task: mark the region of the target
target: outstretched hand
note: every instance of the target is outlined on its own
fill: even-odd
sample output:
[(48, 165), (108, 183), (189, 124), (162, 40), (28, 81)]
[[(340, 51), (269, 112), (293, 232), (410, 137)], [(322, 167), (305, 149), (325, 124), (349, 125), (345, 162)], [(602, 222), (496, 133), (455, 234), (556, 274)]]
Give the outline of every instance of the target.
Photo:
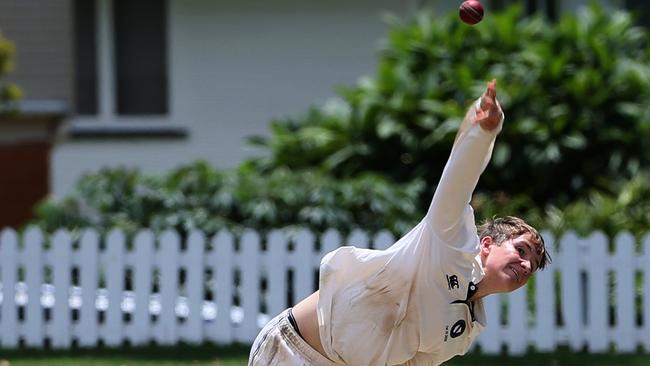
[(480, 106), (476, 108), (476, 113), (475, 122), (480, 124), (482, 128), (488, 131), (492, 131), (498, 127), (500, 123), (502, 115), (502, 110), (496, 98), (496, 80), (494, 79), (489, 82), (486, 90), (482, 96), (480, 102)]

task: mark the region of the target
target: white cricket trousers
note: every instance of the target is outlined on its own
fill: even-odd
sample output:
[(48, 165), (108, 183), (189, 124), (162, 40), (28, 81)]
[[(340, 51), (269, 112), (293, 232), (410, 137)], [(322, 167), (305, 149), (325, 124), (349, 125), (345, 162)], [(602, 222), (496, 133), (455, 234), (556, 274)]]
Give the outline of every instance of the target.
[(256, 338), (252, 347), (248, 362), (248, 366), (336, 366), (336, 365), (312, 348), (296, 331), (291, 324), (288, 318), (289, 314), (289, 309), (287, 309), (267, 323)]

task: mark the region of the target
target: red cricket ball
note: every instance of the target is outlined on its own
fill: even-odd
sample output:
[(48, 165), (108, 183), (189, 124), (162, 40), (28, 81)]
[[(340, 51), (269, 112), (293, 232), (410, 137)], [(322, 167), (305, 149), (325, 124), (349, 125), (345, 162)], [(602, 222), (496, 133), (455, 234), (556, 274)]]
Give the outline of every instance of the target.
[(459, 11), (459, 15), (462, 21), (468, 24), (473, 25), (479, 23), (482, 19), (484, 14), (484, 10), (482, 4), (477, 0), (465, 0), (460, 6)]

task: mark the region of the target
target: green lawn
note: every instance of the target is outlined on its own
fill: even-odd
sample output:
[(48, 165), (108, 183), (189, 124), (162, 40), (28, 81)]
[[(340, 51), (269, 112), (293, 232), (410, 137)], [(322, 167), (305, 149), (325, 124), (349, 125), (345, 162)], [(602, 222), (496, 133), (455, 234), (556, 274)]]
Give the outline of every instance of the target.
[[(146, 366), (245, 366), (248, 352), (248, 346), (219, 347), (205, 346), (158, 347), (107, 349), (84, 349), (69, 351), (20, 350), (12, 351), (0, 350), (0, 366), (127, 366), (131, 365)], [(552, 366), (646, 366), (650, 365), (650, 354), (639, 353), (631, 355), (617, 355), (613, 354), (595, 355), (590, 355), (582, 353), (572, 353), (566, 350), (562, 350), (552, 354), (531, 353), (524, 357), (488, 356), (473, 354), (457, 358), (444, 366)]]

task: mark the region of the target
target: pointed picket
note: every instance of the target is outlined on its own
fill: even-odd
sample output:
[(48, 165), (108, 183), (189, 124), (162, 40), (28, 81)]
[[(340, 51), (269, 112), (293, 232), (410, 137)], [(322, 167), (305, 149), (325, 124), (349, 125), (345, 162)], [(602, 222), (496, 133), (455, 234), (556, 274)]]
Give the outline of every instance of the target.
[(80, 244), (79, 261), (79, 270), (81, 293), (82, 299), (79, 313), (78, 328), (78, 336), (79, 346), (86, 347), (96, 346), (99, 338), (99, 329), (97, 321), (97, 312), (96, 303), (97, 289), (99, 281), (99, 266), (98, 262), (99, 252), (99, 236), (97, 232), (93, 230), (87, 230), (82, 235)]
[(584, 343), (583, 322), (581, 314), (582, 302), (580, 287), (580, 275), (578, 251), (580, 241), (577, 235), (573, 232), (569, 232), (562, 237), (560, 254), (557, 262), (561, 269), (561, 294), (562, 312), (567, 338), (567, 342), (572, 350), (577, 351), (581, 349)]
[(52, 333), (51, 338), (53, 348), (69, 348), (72, 340), (71, 333), (71, 312), (69, 304), (69, 296), (71, 285), (71, 268), (72, 246), (70, 233), (62, 230), (55, 233), (53, 240), (51, 252), (54, 293), (55, 302), (51, 314)]
[(160, 280), (159, 286), (160, 290), (161, 311), (156, 326), (157, 333), (155, 338), (159, 345), (174, 345), (178, 340), (178, 323), (176, 313), (176, 303), (178, 295), (179, 252), (180, 248), (180, 239), (178, 234), (174, 231), (169, 230), (164, 232), (160, 238), (160, 249), (158, 255), (158, 265)]
[(287, 249), (288, 245), (288, 237), (282, 231), (272, 231), (268, 237), (268, 248), (265, 265), (267, 277), (267, 291), (266, 295), (267, 303), (267, 314), (269, 318), (273, 318), (289, 306), (286, 301), (287, 287), (288, 253)]
[(642, 296), (643, 294), (642, 303), (643, 304), (642, 315), (644, 320), (642, 329), (640, 333), (642, 344), (645, 350), (650, 350), (650, 233), (643, 238), (643, 255), (639, 259), (639, 263), (638, 268), (643, 270), (643, 283)]
[(41, 286), (44, 281), (44, 257), (43, 242), (44, 240), (42, 232), (36, 227), (32, 227), (27, 230), (24, 237), (25, 247), (23, 254), (25, 265), (24, 264), (25, 279), (27, 286), (27, 295), (28, 301), (25, 308), (24, 334), (26, 346), (35, 348), (43, 346), (45, 338), (45, 328), (43, 314), (43, 309), (41, 303)]
[[(556, 264), (548, 265), (546, 269), (535, 274), (535, 327), (531, 338), (536, 350), (540, 352), (549, 352), (555, 350), (557, 344), (556, 303), (556, 291), (555, 280)], [(548, 232), (543, 232), (542, 235), (545, 239), (545, 246), (551, 258), (556, 258), (556, 251), (557, 241), (554, 235)]]
[(256, 232), (248, 230), (242, 235), (241, 242), (240, 265), (239, 270), (241, 282), (239, 295), (240, 301), (240, 305), (243, 311), (243, 320), (239, 327), (235, 328), (235, 339), (240, 342), (248, 343), (252, 343), (257, 335), (258, 331), (257, 319), (260, 307), (260, 267), (261, 263), (260, 252), (260, 237)]
[(186, 273), (185, 287), (189, 311), (188, 317), (184, 324), (185, 330), (183, 340), (191, 344), (200, 344), (203, 340), (203, 329), (202, 308), (204, 296), (204, 263), (203, 259), (205, 244), (205, 237), (201, 232), (195, 231), (190, 234), (187, 242), (186, 259), (187, 266), (185, 267)]
[(607, 238), (601, 231), (590, 235), (587, 240), (588, 244), (588, 250), (585, 256), (586, 261), (590, 264), (586, 267), (587, 275), (587, 297), (586, 301), (587, 307), (588, 337), (586, 337), (589, 351), (594, 352), (605, 352), (609, 349), (608, 298), (608, 280), (607, 275), (609, 266), (607, 248)]
[(103, 265), (108, 299), (108, 307), (105, 312), (105, 320), (103, 328), (104, 331), (102, 335), (107, 346), (119, 346), (123, 340), (124, 334), (123, 318), (121, 306), (124, 289), (125, 257), (125, 235), (121, 230), (117, 229), (111, 231), (106, 238), (106, 246)]
[(4, 229), (0, 234), (0, 283), (2, 291), (0, 295), (2, 300), (0, 312), (0, 348), (16, 348), (18, 345), (18, 310), (15, 299), (15, 290), (17, 282), (18, 266), (18, 239), (15, 231), (10, 229)]
[(487, 296), (483, 301), (486, 317), (488, 322), (486, 328), (478, 337), (477, 341), (481, 348), (481, 351), (486, 354), (498, 354), (501, 352), (502, 336), (503, 334), (502, 327), (500, 306), (501, 296), (497, 294), (498, 295)]
[(348, 246), (354, 246), (358, 248), (369, 248), (370, 241), (369, 240), (367, 233), (364, 232), (360, 230), (353, 230), (351, 234), (349, 236), (347, 241), (345, 245)]
[(132, 326), (131, 342), (135, 345), (142, 345), (146, 344), (153, 338), (152, 329), (150, 307), (151, 293), (154, 269), (154, 246), (155, 238), (153, 233), (149, 230), (142, 230), (136, 235), (134, 241), (134, 250), (133, 255), (135, 264), (132, 271), (133, 279), (133, 287), (135, 299), (135, 307), (132, 319), (133, 328)]
[(634, 237), (628, 233), (617, 235), (615, 242), (616, 251), (613, 260), (615, 276), (615, 315), (616, 323), (613, 340), (618, 352), (633, 352), (636, 350), (635, 311), (635, 260)]
[(295, 245), (295, 249), (293, 253), (293, 268), (294, 278), (293, 282), (294, 304), (300, 301), (310, 295), (316, 290), (314, 287), (316, 282), (315, 275), (316, 267), (313, 267), (314, 247), (315, 238), (313, 234), (306, 230), (302, 230), (294, 237)]
[(231, 233), (224, 231), (220, 231), (213, 239), (213, 260), (210, 261), (210, 267), (212, 268), (213, 278), (211, 291), (213, 292), (217, 306), (216, 319), (209, 327), (207, 332), (211, 340), (219, 344), (228, 344), (234, 342), (234, 332), (230, 314), (233, 303), (234, 289), (234, 239)]
[(321, 244), (320, 261), (327, 254), (335, 250), (341, 246), (343, 241), (339, 232), (335, 230), (331, 229), (325, 232), (321, 239)]
[(528, 341), (528, 328), (527, 289), (525, 286), (513, 292), (512, 292), (507, 295), (508, 301), (508, 330), (506, 343), (508, 347), (509, 354), (514, 355), (522, 355), (527, 351)]
[(391, 233), (386, 231), (382, 231), (376, 235), (373, 241), (373, 248), (377, 249), (382, 250), (389, 248), (395, 241), (395, 239)]

